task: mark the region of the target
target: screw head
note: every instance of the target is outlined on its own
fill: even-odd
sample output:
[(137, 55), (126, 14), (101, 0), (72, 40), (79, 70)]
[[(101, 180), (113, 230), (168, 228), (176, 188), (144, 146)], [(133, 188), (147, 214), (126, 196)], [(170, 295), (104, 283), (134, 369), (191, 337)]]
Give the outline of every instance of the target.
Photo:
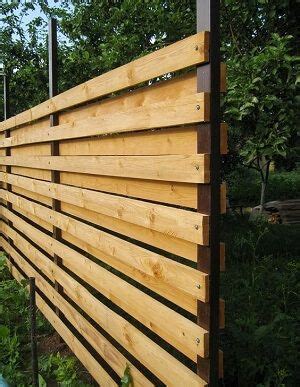
[(200, 105), (196, 105), (196, 109), (199, 110), (200, 110)]
[(200, 170), (198, 169), (200, 168), (199, 165), (197, 165), (195, 166), (196, 170)]
[(198, 338), (196, 338), (196, 343), (199, 344), (200, 343), (200, 339)]
[(197, 231), (199, 229), (199, 225), (196, 225), (194, 226)]
[(196, 52), (197, 51), (199, 50), (199, 46), (197, 44), (195, 47)]
[(202, 287), (200, 286), (202, 285), (198, 284), (197, 283), (196, 288), (200, 289)]

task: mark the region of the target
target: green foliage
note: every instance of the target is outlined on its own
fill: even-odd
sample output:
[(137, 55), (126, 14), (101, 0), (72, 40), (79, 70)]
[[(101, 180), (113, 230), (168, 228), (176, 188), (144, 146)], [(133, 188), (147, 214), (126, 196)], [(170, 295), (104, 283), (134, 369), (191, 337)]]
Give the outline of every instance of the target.
[(121, 379), (121, 387), (133, 387), (133, 380), (132, 376), (130, 372), (130, 367), (127, 363), (127, 365), (125, 369), (123, 377)]
[[(227, 174), (226, 179), (228, 186), (228, 193), (230, 202), (232, 205), (255, 206), (259, 204), (260, 178), (258, 172), (247, 168), (241, 167)], [(279, 172), (271, 172), (269, 177), (268, 188), (266, 197), (266, 201), (281, 200), (295, 199), (299, 198), (300, 188), (300, 176), (299, 169), (291, 172), (287, 172), (283, 171)]]
[(17, 284), (17, 282), (11, 279), (6, 263), (5, 255), (1, 255), (0, 260), (0, 325), (0, 372), (9, 383), (21, 386), (26, 386), (28, 378), (22, 372), (27, 363), (26, 359), (30, 353), (28, 347), (22, 345), (26, 336), (28, 336), (28, 310), (26, 292), (25, 288)]
[(264, 49), (260, 49), (256, 47), (242, 57), (228, 59), (229, 79), (229, 86), (225, 104), (225, 116), (231, 125), (232, 130), (239, 133), (240, 141), (235, 144), (246, 163), (257, 165), (257, 161), (263, 157), (273, 161), (276, 156), (286, 157), (291, 150), (291, 142), (296, 130), (296, 84), (297, 62), (295, 57), (291, 54), (290, 36), (282, 37), (273, 33), (270, 41), (266, 41)]
[(41, 356), (39, 360), (40, 374), (40, 379), (49, 380), (56, 380), (59, 385), (63, 387), (66, 386), (78, 387), (80, 386), (84, 387), (84, 386), (88, 387), (88, 384), (79, 379), (78, 370), (78, 363), (77, 359), (73, 356), (61, 356), (59, 352), (58, 354), (53, 354)]
[[(227, 269), (222, 278), (222, 290), (223, 296), (226, 300), (226, 329), (222, 336), (222, 344), (226, 361), (226, 385), (253, 386), (288, 386), (292, 387), (299, 384), (297, 354), (300, 337), (297, 328), (299, 313), (299, 284), (298, 279), (300, 272), (299, 258), (300, 254), (300, 244), (295, 237), (300, 231), (300, 226), (295, 231), (293, 227), (278, 225), (268, 225), (261, 220), (257, 223), (249, 222), (246, 217), (227, 217), (224, 222), (224, 238), (227, 250)], [(279, 249), (280, 245), (285, 245)]]
[[(6, 258), (3, 253), (0, 257), (0, 374), (8, 381), (11, 386), (26, 387), (31, 385), (31, 366), (29, 311), (29, 306), (28, 293), (26, 287), (28, 281), (24, 281), (20, 285), (16, 280), (12, 279), (6, 264)], [(78, 370), (78, 363), (75, 357), (71, 356), (63, 357), (59, 353), (40, 357), (39, 362), (41, 373), (39, 376), (40, 386), (47, 386), (45, 381), (49, 378), (55, 381), (62, 386), (83, 387), (88, 385), (82, 381), (81, 374)], [(37, 313), (37, 328), (40, 335), (52, 333), (52, 329), (49, 324), (40, 313)]]

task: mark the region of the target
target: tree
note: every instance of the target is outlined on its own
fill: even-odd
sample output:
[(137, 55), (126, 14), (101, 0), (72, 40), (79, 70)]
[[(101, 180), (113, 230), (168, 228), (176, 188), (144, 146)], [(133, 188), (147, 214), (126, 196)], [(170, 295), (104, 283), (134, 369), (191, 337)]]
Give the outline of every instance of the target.
[(266, 42), (263, 48), (255, 48), (242, 57), (232, 58), (228, 61), (229, 73), (229, 87), (226, 102), (225, 115), (230, 125), (238, 135), (239, 141), (235, 146), (247, 165), (258, 170), (261, 177), (261, 209), (263, 209), (269, 173), (270, 163), (278, 156), (286, 157), (293, 152), (291, 141), (296, 131), (296, 85), (297, 59), (291, 55), (291, 36), (281, 37), (277, 34), (273, 34), (269, 42)]

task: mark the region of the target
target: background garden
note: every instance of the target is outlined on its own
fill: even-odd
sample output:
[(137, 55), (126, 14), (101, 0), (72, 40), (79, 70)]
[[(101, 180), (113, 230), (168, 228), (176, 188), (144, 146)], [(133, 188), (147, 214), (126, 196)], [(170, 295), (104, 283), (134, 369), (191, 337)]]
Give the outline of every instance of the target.
[[(222, 100), (223, 119), (229, 124), (229, 153), (222, 161), (222, 176), (228, 187), (228, 213), (222, 219), (223, 240), (226, 244), (226, 271), (223, 275), (221, 292), (226, 301), (226, 328), (221, 334), (225, 363), (225, 386), (296, 386), (300, 384), (299, 363), (296, 356), (299, 345), (299, 290), (300, 224), (281, 224), (281, 220), (263, 216), (250, 217), (250, 208), (271, 201), (281, 201), (300, 198), (300, 190), (298, 122), (299, 100), (297, 96), (297, 72), (299, 65), (297, 54), (297, 0), (222, 0), (221, 19), (222, 55), (228, 69), (228, 91)], [(10, 80), (12, 116), (48, 98), (47, 73), (47, 17), (56, 16), (59, 22), (59, 88), (60, 92), (163, 46), (195, 33), (195, 0), (165, 0), (49, 1), (35, 0), (30, 2), (5, 1), (1, 2), (1, 57)], [(27, 386), (30, 379), (30, 348), (26, 289), (11, 279), (2, 257), (0, 269), (0, 372), (12, 385)], [(45, 380), (62, 385), (91, 385), (91, 380), (64, 346), (57, 348), (56, 338), (47, 322), (39, 315), (38, 327), (40, 345), (40, 370), (41, 384)], [(123, 385), (129, 385), (125, 375)], [(4, 118), (1, 104), (0, 119)]]

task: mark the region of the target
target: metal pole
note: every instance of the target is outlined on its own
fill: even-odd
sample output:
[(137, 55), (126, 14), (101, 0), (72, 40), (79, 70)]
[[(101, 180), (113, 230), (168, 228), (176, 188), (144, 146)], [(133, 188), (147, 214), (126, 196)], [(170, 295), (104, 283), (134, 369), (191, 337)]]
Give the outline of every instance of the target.
[(3, 77), (3, 83), (4, 101), (4, 120), (7, 120), (10, 116), (9, 91), (9, 84), (8, 77), (4, 72)]
[[(49, 21), (48, 42), (49, 68), (49, 98), (55, 97), (58, 93), (58, 77), (57, 48), (57, 20), (51, 17)], [(51, 156), (59, 156), (59, 141), (51, 141)], [(50, 127), (58, 126), (59, 122), (59, 118), (58, 113), (50, 114)], [(60, 175), (59, 171), (51, 170), (51, 182), (56, 183), (60, 183)], [(61, 239), (61, 230), (54, 226), (53, 229), (53, 238), (58, 240)], [(52, 209), (55, 211), (60, 211), (60, 201), (52, 198)], [(55, 254), (54, 257), (54, 261), (59, 267), (62, 263), (61, 258)], [(63, 290), (60, 284), (55, 281), (55, 289), (61, 294)], [(55, 308), (57, 315), (61, 314), (60, 313), (59, 309)]]
[[(219, 297), (220, 275), (220, 0), (197, 0), (197, 31), (210, 31), (210, 54), (209, 63), (203, 66), (197, 67), (197, 74), (198, 92), (210, 92), (210, 122), (199, 126), (199, 131), (205, 134), (207, 138), (208, 149), (211, 158), (210, 165), (210, 184), (207, 188), (209, 198), (210, 232), (210, 240), (208, 252), (209, 256), (209, 271), (210, 277), (209, 294), (210, 296), (208, 316), (208, 326), (210, 334), (209, 357), (209, 369), (208, 380), (210, 386), (218, 386), (219, 382)], [(199, 310), (201, 306), (199, 303), (198, 314), (198, 322), (201, 326), (201, 314), (204, 312)], [(198, 359), (198, 373), (202, 373), (201, 359)], [(198, 255), (198, 263), (201, 258)]]
[[(10, 116), (10, 107), (9, 86), (9, 78), (7, 74), (5, 74), (5, 69), (4, 71), (3, 78), (4, 110), (4, 119), (7, 120)], [(5, 156), (11, 156), (11, 148), (6, 146), (5, 151)], [(10, 129), (6, 129), (4, 133), (5, 138), (9, 138), (10, 136)], [(5, 169), (7, 174), (11, 174), (11, 166), (7, 165), (6, 165)], [(7, 201), (6, 206), (9, 211), (13, 210), (12, 209), (12, 205), (11, 203)], [(11, 192), (12, 189), (11, 184), (6, 183), (6, 187), (7, 191)], [(12, 245), (13, 243), (11, 239), (12, 238), (7, 238), (9, 244)], [(12, 226), (12, 222), (8, 220), (7, 223), (10, 228)], [(12, 262), (12, 258), (8, 253), (8, 258), (10, 262)]]
[(32, 366), (32, 384), (34, 387), (38, 387), (39, 386), (38, 377), (38, 358), (37, 354), (36, 331), (36, 307), (35, 280), (34, 276), (29, 278), (30, 294), (30, 315), (31, 337), (31, 344)]

